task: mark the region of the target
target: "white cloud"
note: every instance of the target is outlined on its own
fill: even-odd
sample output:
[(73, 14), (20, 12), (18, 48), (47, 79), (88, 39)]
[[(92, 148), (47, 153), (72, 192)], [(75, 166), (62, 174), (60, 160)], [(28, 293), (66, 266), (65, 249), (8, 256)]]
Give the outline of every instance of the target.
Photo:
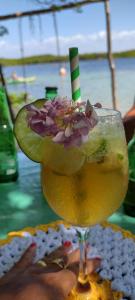
[[(61, 52), (63, 54), (68, 54), (68, 48), (74, 46), (78, 46), (80, 53), (106, 51), (106, 31), (100, 31), (98, 32), (86, 35), (80, 34), (69, 36), (61, 36), (59, 37)], [(25, 41), (24, 46), (25, 54), (26, 56), (42, 54), (49, 53), (56, 54), (56, 40), (55, 36), (51, 36), (45, 39), (41, 42), (33, 38), (29, 40)], [(124, 30), (122, 31), (113, 31), (112, 34), (113, 50), (118, 51), (135, 48), (135, 30)], [(4, 39), (0, 41), (0, 57), (20, 57), (20, 49), (19, 44), (12, 44), (8, 39)]]
[(4, 47), (2, 46), (6, 45), (6, 41), (4, 40), (0, 40), (0, 47)]
[(112, 35), (112, 39), (115, 40), (121, 40), (121, 39), (125, 40), (133, 38), (135, 39), (135, 30), (129, 30), (131, 31), (125, 30), (118, 32), (113, 32)]

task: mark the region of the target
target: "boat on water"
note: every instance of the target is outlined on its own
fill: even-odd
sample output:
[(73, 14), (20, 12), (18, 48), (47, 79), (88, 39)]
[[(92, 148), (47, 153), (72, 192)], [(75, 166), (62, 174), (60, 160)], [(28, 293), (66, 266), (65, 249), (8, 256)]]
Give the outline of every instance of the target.
[(19, 77), (15, 79), (13, 78), (9, 78), (6, 80), (7, 84), (16, 84), (29, 83), (34, 82), (36, 80), (36, 76), (32, 76), (30, 77), (25, 77), (27, 78), (21, 77)]

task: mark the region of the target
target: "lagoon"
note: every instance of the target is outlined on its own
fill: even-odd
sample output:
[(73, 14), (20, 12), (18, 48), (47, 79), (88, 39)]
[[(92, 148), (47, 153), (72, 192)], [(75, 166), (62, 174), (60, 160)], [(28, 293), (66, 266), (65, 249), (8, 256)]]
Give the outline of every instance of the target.
[[(80, 71), (81, 91), (82, 99), (90, 99), (92, 104), (99, 102), (105, 107), (112, 107), (111, 96), (111, 92), (110, 73), (108, 65), (108, 61), (105, 59), (97, 59), (95, 60), (90, 60), (80, 61)], [(67, 76), (62, 79), (59, 75), (60, 63), (43, 63), (41, 64), (33, 64), (25, 66), (26, 70), (26, 76), (36, 76), (36, 81), (32, 83), (27, 84), (27, 92), (35, 99), (44, 97), (45, 92), (44, 90), (46, 86), (58, 86), (59, 95), (71, 97), (70, 72), (69, 63), (63, 63), (67, 70)], [(135, 94), (135, 58), (119, 58), (115, 59), (116, 69), (117, 96), (118, 100), (119, 108), (123, 116), (127, 112), (132, 105), (134, 100)], [(22, 70), (22, 66), (7, 66), (3, 68), (4, 74), (6, 78), (10, 76), (14, 70), (18, 76), (23, 76)], [(8, 85), (8, 93), (19, 93), (24, 91), (24, 84), (18, 84), (16, 85)]]

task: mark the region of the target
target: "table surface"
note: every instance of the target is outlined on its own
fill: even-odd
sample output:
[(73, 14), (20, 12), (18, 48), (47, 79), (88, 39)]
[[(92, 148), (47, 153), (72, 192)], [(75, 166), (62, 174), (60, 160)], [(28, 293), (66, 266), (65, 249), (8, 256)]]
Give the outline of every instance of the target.
[[(5, 238), (8, 232), (18, 230), (28, 226), (35, 226), (40, 224), (44, 224), (60, 219), (52, 210), (43, 196), (40, 181), (40, 164), (30, 161), (22, 152), (18, 152), (19, 172), (19, 177), (17, 181), (10, 183), (0, 184), (0, 238)], [(122, 207), (118, 211), (109, 218), (109, 221), (118, 225), (135, 233), (135, 218), (124, 215)]]

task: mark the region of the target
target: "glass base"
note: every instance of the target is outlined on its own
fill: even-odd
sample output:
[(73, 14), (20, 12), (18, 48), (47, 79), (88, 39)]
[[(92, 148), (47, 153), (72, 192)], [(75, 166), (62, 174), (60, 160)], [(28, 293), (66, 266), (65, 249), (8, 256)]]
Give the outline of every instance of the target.
[[(96, 300), (92, 297), (91, 292), (90, 290), (86, 292), (79, 292), (75, 287), (71, 292), (67, 299), (65, 300)], [(99, 298), (95, 299), (97, 300)]]
[(66, 300), (98, 300), (102, 299), (107, 300), (121, 299), (122, 298), (117, 296), (115, 299), (115, 292), (112, 291), (110, 281), (101, 279), (99, 275), (95, 273), (94, 273), (89, 276), (89, 289), (79, 291), (78, 288), (78, 287), (73, 288), (73, 289), (70, 294)]
[[(77, 286), (74, 288), (73, 289), (70, 294), (67, 300), (94, 300), (92, 295), (91, 284), (91, 283), (88, 276), (87, 277), (85, 282), (82, 282), (82, 280), (78, 281)], [(81, 276), (80, 277), (79, 275), (80, 279), (82, 279)]]

